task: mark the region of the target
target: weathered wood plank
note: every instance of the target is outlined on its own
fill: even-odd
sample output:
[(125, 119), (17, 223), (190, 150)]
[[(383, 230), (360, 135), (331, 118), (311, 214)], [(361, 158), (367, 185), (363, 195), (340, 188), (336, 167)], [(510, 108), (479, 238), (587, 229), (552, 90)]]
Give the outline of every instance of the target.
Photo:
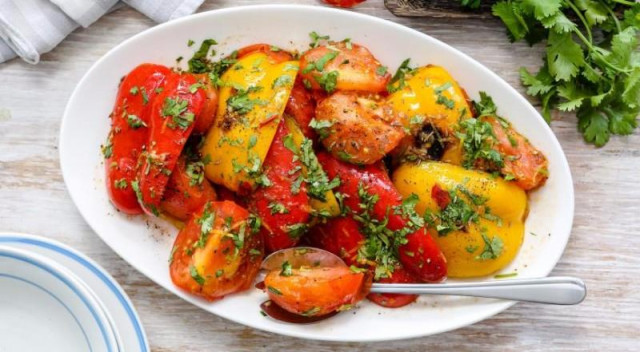
[[(86, 70), (104, 53), (123, 40), (154, 25), (151, 21), (133, 10), (124, 8), (102, 19), (90, 28), (76, 31), (35, 67), (16, 60), (0, 66), (0, 229), (36, 233), (60, 240), (86, 253), (112, 273), (131, 297), (141, 316), (154, 351), (288, 351), (292, 350), (319, 351), (351, 350), (356, 351), (550, 351), (637, 351), (640, 343), (640, 283), (635, 279), (640, 271), (640, 257), (636, 254), (640, 246), (640, 188), (636, 187), (640, 173), (640, 134), (614, 139), (604, 148), (596, 149), (583, 143), (577, 130), (575, 118), (569, 114), (556, 114), (553, 128), (569, 159), (576, 189), (576, 209), (573, 233), (565, 253), (553, 274), (574, 275), (584, 278), (589, 288), (589, 296), (583, 304), (575, 307), (560, 307), (520, 304), (488, 320), (460, 330), (427, 338), (376, 344), (362, 344), (311, 342), (269, 334), (226, 321), (203, 311), (175, 297), (140, 274), (116, 255), (96, 236), (82, 219), (66, 192), (59, 169), (57, 148), (60, 119), (69, 95)], [(540, 64), (542, 48), (509, 43), (498, 20), (491, 18), (464, 18), (452, 19), (396, 17), (386, 10), (382, 0), (369, 0), (353, 10), (401, 23), (433, 36), (465, 52), (490, 68), (523, 93), (517, 71), (521, 65), (534, 69)], [(231, 6), (271, 2), (264, 0), (218, 0), (205, 2), (201, 11)], [(317, 0), (297, 0), (289, 2), (319, 5)]]
[(496, 1), (484, 0), (480, 0), (480, 6), (476, 9), (469, 9), (461, 6), (461, 0), (384, 0), (385, 5), (395, 16), (416, 17), (441, 18), (457, 19), (478, 18), (486, 19), (491, 17), (491, 6)]

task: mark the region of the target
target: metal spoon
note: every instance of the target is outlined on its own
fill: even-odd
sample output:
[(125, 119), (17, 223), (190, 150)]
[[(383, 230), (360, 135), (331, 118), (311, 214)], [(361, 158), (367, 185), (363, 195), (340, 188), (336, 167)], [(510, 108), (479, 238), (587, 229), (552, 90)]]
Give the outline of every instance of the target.
[[(467, 282), (432, 284), (395, 284), (373, 283), (370, 292), (376, 293), (417, 294), (446, 295), (480, 297), (561, 305), (572, 305), (581, 303), (586, 296), (586, 287), (582, 279), (571, 277), (544, 277), (540, 278), (515, 279), (475, 282)], [(283, 262), (288, 261), (294, 268), (302, 266), (347, 266), (338, 256), (327, 251), (311, 247), (295, 247), (274, 252), (263, 261), (261, 268), (268, 271), (281, 269)]]

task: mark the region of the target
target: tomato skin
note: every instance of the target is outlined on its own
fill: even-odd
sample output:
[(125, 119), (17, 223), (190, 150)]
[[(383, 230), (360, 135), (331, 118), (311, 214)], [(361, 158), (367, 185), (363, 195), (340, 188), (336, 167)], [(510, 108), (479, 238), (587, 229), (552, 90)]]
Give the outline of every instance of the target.
[(322, 0), (326, 3), (335, 6), (345, 8), (350, 8), (367, 0)]
[(322, 129), (319, 133), (326, 135), (321, 141), (327, 150), (333, 155), (348, 162), (358, 164), (372, 164), (381, 159), (388, 153), (398, 146), (405, 134), (400, 117), (394, 111), (380, 96), (354, 92), (336, 92), (319, 103), (315, 111), (317, 121), (327, 123), (331, 126)]
[[(300, 171), (290, 174), (291, 170), (298, 169), (303, 166), (298, 159), (294, 160), (295, 153), (284, 146), (284, 138), (290, 133), (283, 120), (280, 124), (263, 164), (263, 173), (271, 182), (271, 186), (261, 186), (250, 195), (249, 208), (262, 219), (262, 231), (267, 251), (271, 252), (295, 246), (299, 240), (299, 236), (289, 234), (291, 226), (308, 223), (310, 219), (310, 213), (311, 209), (305, 183), (301, 184), (298, 192), (294, 194), (291, 188), (295, 181), (300, 175)], [(280, 204), (287, 213), (281, 213), (269, 208), (269, 204)]]
[(526, 138), (519, 133), (508, 123), (503, 125), (499, 119), (494, 117), (483, 117), (482, 119), (491, 124), (497, 141), (496, 148), (504, 157), (504, 164), (501, 170), (502, 175), (511, 175), (515, 178), (514, 182), (521, 188), (528, 191), (543, 185), (548, 177), (548, 162), (544, 155), (534, 147), (531, 144)]
[(267, 274), (264, 281), (265, 287), (270, 299), (279, 306), (292, 313), (309, 316), (321, 316), (337, 310), (346, 305), (353, 305), (362, 299), (368, 290), (367, 276), (363, 273), (355, 273), (347, 267), (313, 267), (315, 268), (293, 269), (290, 276), (283, 276), (280, 271), (272, 271)]
[(313, 128), (308, 125), (315, 116), (316, 101), (313, 93), (305, 88), (301, 80), (298, 78), (295, 82), (285, 109), (285, 113), (293, 117), (305, 136), (310, 139), (315, 141), (316, 134)]
[[(174, 284), (185, 291), (201, 296), (209, 301), (219, 299), (229, 294), (250, 288), (258, 272), (264, 252), (261, 237), (257, 234), (252, 233), (247, 223), (250, 213), (245, 209), (230, 201), (208, 203), (192, 216), (175, 240), (170, 261), (170, 275)], [(205, 211), (215, 214), (212, 229), (209, 233), (204, 245), (200, 247), (196, 245), (201, 237), (201, 224)], [(225, 224), (228, 220), (232, 224), (232, 230), (238, 232), (240, 228), (245, 227), (244, 241), (242, 248), (237, 248)], [(198, 274), (203, 280), (202, 284), (198, 283), (192, 274), (192, 268), (196, 268)]]
[[(334, 71), (339, 72), (336, 81), (336, 90), (343, 91), (357, 91), (373, 93), (381, 93), (386, 92), (386, 88), (391, 78), (390, 73), (379, 74), (377, 71), (383, 66), (373, 55), (368, 49), (363, 46), (353, 43), (350, 44), (350, 49), (346, 42), (330, 42), (331, 49), (326, 45), (321, 45), (306, 52), (300, 57), (300, 73), (302, 80), (307, 82), (313, 90), (321, 90), (322, 88), (317, 80), (324, 74)], [(313, 69), (313, 64), (326, 55), (336, 51), (337, 48), (339, 54), (324, 65), (322, 71), (318, 71), (317, 68)]]
[(177, 219), (184, 221), (188, 220), (192, 215), (203, 207), (208, 202), (216, 200), (216, 192), (206, 179), (203, 179), (201, 184), (192, 184), (192, 179), (187, 173), (187, 163), (184, 157), (180, 157), (170, 177), (164, 192), (163, 199), (160, 205), (161, 210), (167, 213)]
[[(389, 308), (398, 308), (414, 302), (418, 297), (418, 295), (396, 294), (390, 294), (370, 293), (367, 298), (378, 305)], [(396, 266), (391, 277), (378, 280), (379, 283), (415, 283), (420, 281), (412, 275), (405, 269), (401, 266)]]
[[(402, 196), (394, 187), (383, 164), (379, 162), (371, 165), (357, 166), (342, 162), (321, 151), (317, 157), (330, 179), (339, 175), (341, 183), (336, 190), (346, 195), (343, 204), (351, 209), (359, 209), (359, 202), (358, 191), (359, 185), (363, 186), (369, 194), (376, 194), (379, 198), (372, 210), (372, 215), (381, 221), (388, 216), (387, 227), (393, 231), (398, 231), (404, 228), (409, 223), (403, 216), (387, 210), (400, 206), (402, 202)], [(405, 236), (408, 242), (398, 248), (399, 260), (408, 271), (424, 282), (437, 282), (443, 280), (446, 276), (446, 259), (429, 233), (423, 227)]]
[(307, 238), (312, 245), (328, 251), (341, 257), (347, 265), (353, 265), (360, 266), (357, 260), (357, 252), (366, 239), (360, 231), (359, 223), (349, 216), (338, 217), (327, 219), (325, 223), (314, 226), (310, 231)]
[(238, 50), (238, 59), (255, 52), (261, 52), (265, 54), (275, 63), (279, 63), (287, 61), (292, 61), (293, 57), (290, 53), (281, 49), (276, 51), (272, 51), (272, 45), (267, 44), (263, 43), (253, 44), (242, 48)]
[[(146, 214), (158, 216), (159, 208), (167, 183), (172, 172), (188, 138), (192, 132), (195, 124), (203, 109), (206, 99), (206, 95), (203, 89), (197, 89), (194, 93), (190, 93), (190, 87), (198, 82), (197, 76), (190, 74), (176, 74), (169, 77), (163, 91), (158, 95), (153, 103), (150, 118), (150, 130), (146, 153), (142, 157), (141, 167), (138, 172), (139, 188), (138, 200)], [(187, 101), (187, 109), (183, 112), (194, 114), (195, 121), (191, 123), (185, 128), (175, 125), (173, 116), (164, 116), (163, 111), (166, 103), (171, 100)]]
[(204, 105), (200, 114), (195, 122), (194, 129), (194, 133), (198, 133), (203, 134), (207, 132), (213, 124), (215, 119), (218, 105), (218, 91), (210, 80), (208, 74), (195, 75), (198, 77), (198, 81), (203, 85), (202, 89), (206, 97)]
[[(153, 100), (157, 94), (156, 89), (163, 86), (167, 76), (171, 74), (170, 69), (164, 66), (151, 64), (142, 64), (135, 68), (125, 76), (119, 87), (115, 105), (111, 116), (111, 131), (109, 137), (111, 145), (111, 155), (105, 160), (107, 189), (111, 201), (118, 210), (127, 214), (141, 214), (142, 210), (130, 182), (135, 180), (138, 158), (147, 140), (149, 129), (143, 126), (134, 128), (127, 123), (128, 115), (135, 115), (145, 124), (149, 127), (149, 117)], [(124, 180), (126, 187), (117, 187), (116, 182)], [(148, 99), (145, 105), (143, 89)], [(133, 88), (135, 93), (131, 93)]]

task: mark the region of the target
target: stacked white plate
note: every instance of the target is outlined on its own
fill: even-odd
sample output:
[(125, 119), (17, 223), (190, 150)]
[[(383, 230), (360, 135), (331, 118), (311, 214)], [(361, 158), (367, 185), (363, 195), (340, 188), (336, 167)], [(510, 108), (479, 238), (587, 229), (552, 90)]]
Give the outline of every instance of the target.
[(145, 352), (149, 350), (146, 336), (134, 307), (120, 286), (105, 270), (82, 254), (58, 242), (36, 236), (13, 233), (0, 233), (0, 352), (13, 352), (47, 351), (52, 352), (125, 352)]

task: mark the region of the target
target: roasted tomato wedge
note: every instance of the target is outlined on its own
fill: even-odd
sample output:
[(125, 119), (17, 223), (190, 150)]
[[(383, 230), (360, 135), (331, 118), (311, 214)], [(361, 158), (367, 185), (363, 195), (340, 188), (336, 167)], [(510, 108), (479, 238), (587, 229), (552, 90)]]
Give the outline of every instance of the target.
[(334, 42), (311, 49), (304, 53), (300, 59), (301, 76), (305, 84), (315, 90), (322, 89), (330, 93), (336, 90), (345, 91), (349, 90), (376, 93), (385, 92), (391, 77), (384, 66), (365, 47), (346, 41), (341, 42)]
[(340, 159), (354, 164), (371, 164), (381, 159), (398, 145), (405, 134), (400, 120), (391, 108), (378, 96), (352, 92), (336, 92), (318, 104), (316, 111), (316, 119), (321, 127), (318, 131), (323, 144), (331, 154)]
[(194, 132), (202, 134), (206, 133), (213, 124), (215, 119), (218, 105), (218, 91), (210, 80), (209, 76), (205, 74), (197, 75), (198, 80), (198, 85), (194, 86), (193, 89), (202, 89), (206, 98), (201, 112), (195, 122), (194, 128)]
[(346, 8), (350, 8), (356, 5), (365, 1), (366, 0), (322, 0), (326, 3), (334, 6)]
[(316, 104), (316, 100), (313, 93), (305, 88), (301, 80), (298, 78), (295, 82), (285, 109), (285, 113), (293, 117), (305, 136), (310, 139), (315, 140), (315, 133), (313, 129), (309, 124), (315, 115)]
[(128, 214), (138, 214), (142, 212), (132, 185), (136, 175), (138, 159), (146, 144), (149, 132), (149, 116), (154, 98), (157, 94), (157, 90), (161, 89), (167, 76), (171, 74), (170, 69), (164, 66), (151, 64), (141, 64), (125, 76), (120, 85), (114, 109), (111, 115), (111, 130), (107, 143), (103, 149), (105, 157), (107, 191), (111, 201), (118, 210)]
[[(395, 189), (382, 163), (364, 166), (358, 166), (345, 163), (338, 160), (325, 153), (319, 153), (317, 157), (330, 178), (339, 175), (341, 183), (336, 190), (345, 195), (343, 205), (348, 207), (362, 218), (370, 217), (381, 223), (386, 223), (386, 228), (393, 232), (401, 231), (406, 233), (404, 243), (398, 246), (399, 260), (406, 269), (422, 281), (433, 282), (440, 281), (446, 277), (446, 260), (435, 241), (423, 227), (416, 226), (412, 217), (416, 216), (414, 208), (409, 206), (403, 206), (403, 199), (399, 192)], [(362, 204), (369, 206), (366, 214), (361, 214)]]
[(530, 190), (539, 187), (545, 182), (548, 177), (548, 161), (542, 153), (532, 146), (530, 142), (513, 128), (509, 123), (502, 119), (494, 117), (486, 117), (480, 118), (492, 125), (494, 134), (496, 139), (495, 149), (503, 155), (503, 165), (500, 171), (503, 175), (512, 177), (518, 186), (525, 190)]
[(237, 58), (239, 59), (251, 53), (257, 52), (261, 52), (267, 55), (274, 63), (278, 63), (292, 60), (293, 59), (292, 55), (288, 52), (278, 48), (278, 47), (272, 45), (261, 43), (263, 44), (255, 44), (244, 47), (238, 50)]
[(264, 238), (266, 249), (270, 252), (294, 246), (305, 232), (309, 221), (311, 209), (305, 183), (302, 180), (302, 165), (293, 151), (287, 148), (284, 142), (289, 133), (283, 119), (280, 124), (263, 164), (263, 173), (268, 183), (264, 183), (252, 193), (250, 200), (250, 207), (262, 220)]
[(184, 290), (210, 300), (218, 299), (228, 294), (248, 289), (251, 285), (259, 269), (263, 255), (263, 248), (260, 236), (256, 233), (248, 211), (232, 202), (209, 202), (190, 219), (178, 235), (175, 241), (170, 260), (170, 275), (174, 284)]
[[(367, 298), (377, 304), (389, 308), (398, 308), (414, 302), (418, 297), (417, 295), (397, 294), (390, 294), (370, 293)], [(412, 275), (405, 269), (401, 266), (396, 266), (393, 271), (390, 277), (380, 279), (376, 282), (383, 283), (415, 283), (420, 281)]]
[(195, 122), (202, 112), (206, 102), (207, 96), (196, 76), (191, 74), (176, 74), (169, 77), (163, 91), (158, 95), (153, 103), (150, 118), (150, 132), (146, 151), (141, 157), (141, 166), (138, 172), (138, 180), (132, 186), (136, 192), (144, 212), (158, 216), (160, 203), (170, 176), (189, 136), (193, 130)]
[(181, 157), (178, 161), (173, 171), (165, 189), (162, 202), (159, 204), (162, 211), (167, 213), (177, 219), (184, 221), (188, 220), (192, 215), (203, 207), (208, 202), (216, 200), (216, 193), (214, 189), (204, 177), (204, 167), (202, 162), (186, 161), (186, 157)]
[(321, 316), (335, 311), (348, 309), (365, 297), (370, 286), (368, 277), (365, 273), (355, 272), (346, 267), (303, 267), (296, 269), (288, 268), (283, 265), (283, 269), (279, 271), (270, 271), (264, 279), (265, 288), (271, 300), (284, 309), (292, 313), (307, 316)]

